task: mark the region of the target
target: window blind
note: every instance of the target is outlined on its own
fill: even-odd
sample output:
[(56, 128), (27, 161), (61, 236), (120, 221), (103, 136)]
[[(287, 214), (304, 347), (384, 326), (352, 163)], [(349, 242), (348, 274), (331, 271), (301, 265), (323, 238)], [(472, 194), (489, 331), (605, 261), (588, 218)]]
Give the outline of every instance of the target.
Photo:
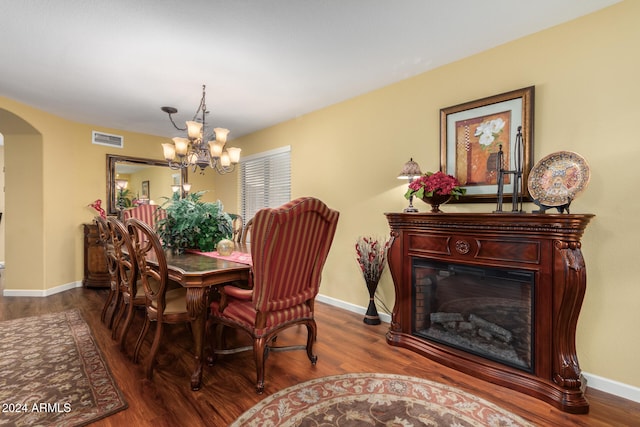
[(242, 158), (239, 164), (240, 168), (240, 178), (239, 182), (240, 188), (240, 211), (245, 223), (254, 216), (257, 211), (266, 207), (277, 207), (291, 200), (290, 146)]

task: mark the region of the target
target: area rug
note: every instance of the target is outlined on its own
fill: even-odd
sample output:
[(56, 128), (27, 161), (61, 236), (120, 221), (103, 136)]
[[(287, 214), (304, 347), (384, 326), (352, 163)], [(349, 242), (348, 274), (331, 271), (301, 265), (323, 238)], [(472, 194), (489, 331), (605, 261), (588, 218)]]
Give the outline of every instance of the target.
[(266, 398), (240, 416), (230, 427), (251, 426), (261, 427), (274, 426), (460, 426), (534, 426), (523, 419), (487, 401), (456, 388), (423, 379), (401, 375), (360, 373), (332, 376), (311, 380), (285, 389)]
[(89, 328), (77, 309), (61, 312), (0, 322), (0, 426), (78, 426), (85, 425), (124, 409), (127, 405), (110, 372), (102, 354), (96, 344)]

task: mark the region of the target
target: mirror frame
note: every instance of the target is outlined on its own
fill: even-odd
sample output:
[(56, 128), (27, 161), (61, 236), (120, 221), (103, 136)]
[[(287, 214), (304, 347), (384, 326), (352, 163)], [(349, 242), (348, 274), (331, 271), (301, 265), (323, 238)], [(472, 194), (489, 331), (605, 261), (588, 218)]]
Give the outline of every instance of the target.
[[(170, 170), (176, 170), (170, 168), (166, 160), (153, 159), (107, 154), (106, 157), (106, 183), (107, 205), (107, 215), (118, 215), (118, 211), (116, 208), (115, 195), (116, 197), (115, 186), (115, 181), (116, 173), (115, 169), (118, 162), (124, 162), (138, 164), (145, 164), (151, 166), (163, 166)], [(186, 168), (180, 170), (181, 176), (181, 185), (186, 182), (188, 182), (188, 172)]]

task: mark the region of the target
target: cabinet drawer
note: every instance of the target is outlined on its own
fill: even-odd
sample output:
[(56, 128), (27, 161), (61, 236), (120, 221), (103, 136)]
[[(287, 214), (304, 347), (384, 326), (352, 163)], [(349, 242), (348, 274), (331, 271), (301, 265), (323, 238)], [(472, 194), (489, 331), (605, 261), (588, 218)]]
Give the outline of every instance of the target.
[(498, 261), (510, 263), (524, 263), (539, 264), (541, 256), (541, 242), (536, 240), (489, 238), (480, 238), (467, 235), (418, 235), (410, 234), (408, 239), (409, 245), (408, 250), (410, 255), (460, 259), (471, 259), (479, 261)]

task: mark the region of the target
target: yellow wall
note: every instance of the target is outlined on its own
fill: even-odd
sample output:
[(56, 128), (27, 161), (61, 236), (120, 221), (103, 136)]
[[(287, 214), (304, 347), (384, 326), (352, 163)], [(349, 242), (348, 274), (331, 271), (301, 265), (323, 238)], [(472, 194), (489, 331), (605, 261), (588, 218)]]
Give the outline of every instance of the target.
[[(86, 205), (100, 198), (106, 205), (106, 153), (140, 157), (161, 158), (161, 138), (71, 122), (0, 96), (0, 129), (5, 139), (5, 215), (2, 220), (6, 225), (4, 290), (34, 291), (38, 295), (46, 290), (80, 281), (83, 275), (82, 242), (82, 223), (91, 222), (95, 212)], [(91, 144), (92, 130), (123, 135), (125, 149), (119, 149)]]
[[(0, 217), (0, 261), (4, 263), (5, 255), (4, 243), (5, 237), (5, 230), (4, 223), (6, 222), (6, 218), (4, 221)], [(0, 188), (2, 191), (0, 194), (0, 212), (5, 212), (5, 197), (4, 192), (5, 184), (4, 173), (4, 169), (0, 175)], [(0, 148), (0, 167), (4, 167), (4, 144)]]
[[(583, 250), (588, 270), (588, 288), (578, 326), (577, 347), (582, 369), (590, 373), (638, 387), (640, 383), (640, 370), (636, 369), (637, 355), (640, 351), (637, 328), (640, 323), (640, 288), (637, 284), (637, 258), (640, 251), (640, 198), (634, 195), (640, 156), (636, 122), (640, 114), (640, 54), (640, 2), (626, 1), (607, 9), (496, 48), (359, 97), (301, 117), (234, 141), (247, 155), (286, 145), (292, 145), (292, 196), (315, 195), (341, 212), (338, 230), (323, 276), (321, 294), (362, 306), (366, 305), (368, 296), (354, 257), (355, 239), (362, 234), (388, 235), (388, 227), (383, 212), (402, 210), (408, 204), (403, 197), (406, 185), (395, 178), (404, 162), (413, 157), (425, 172), (439, 169), (439, 109), (535, 84), (535, 126), (534, 161), (554, 151), (569, 150), (582, 154), (591, 165), (591, 181), (586, 192), (572, 203), (572, 213), (593, 213), (597, 215), (587, 230), (583, 242)], [(492, 204), (461, 205), (446, 205), (444, 211), (466, 211), (489, 212), (496, 207)], [(393, 285), (387, 271), (379, 287), (388, 306), (393, 304)], [(236, 193), (219, 194), (226, 206), (235, 203)], [(424, 211), (426, 206), (417, 201), (417, 207)]]
[[(588, 270), (587, 292), (578, 327), (578, 353), (583, 371), (640, 388), (640, 372), (635, 365), (640, 343), (636, 338), (640, 315), (635, 265), (640, 243), (640, 199), (633, 194), (639, 153), (635, 123), (640, 115), (640, 87), (635, 78), (640, 75), (640, 25), (640, 2), (625, 1), (612, 7), (373, 92), (233, 141), (245, 156), (290, 144), (292, 163), (292, 196), (315, 195), (342, 213), (337, 233), (323, 276), (322, 294), (364, 307), (369, 299), (355, 259), (354, 243), (359, 234), (389, 235), (384, 212), (401, 210), (408, 204), (402, 196), (407, 184), (395, 179), (402, 165), (412, 156), (425, 171), (439, 169), (439, 108), (532, 85), (536, 86), (535, 111), (535, 160), (560, 149), (580, 152), (591, 164), (592, 176), (588, 190), (572, 204), (572, 212), (597, 214), (584, 237), (583, 250)], [(80, 224), (91, 220), (93, 213), (86, 205), (97, 198), (105, 198), (105, 153), (161, 158), (159, 145), (161, 138), (73, 123), (0, 97), (0, 130), (5, 136), (7, 229), (6, 233), (7, 289), (46, 289), (82, 279), (82, 240)], [(189, 177), (202, 188), (217, 189), (207, 196), (221, 199), (229, 212), (237, 211), (237, 174), (220, 177), (209, 173), (203, 177)], [(116, 150), (90, 144), (92, 130), (125, 135), (125, 150)], [(495, 206), (489, 204), (444, 206), (446, 211), (490, 212)], [(387, 271), (379, 288), (388, 306), (393, 304), (393, 287)], [(27, 121), (30, 126), (7, 120), (12, 113)], [(32, 148), (12, 149), (27, 141)], [(26, 194), (31, 204), (23, 203)], [(22, 166), (28, 157), (28, 169)]]

